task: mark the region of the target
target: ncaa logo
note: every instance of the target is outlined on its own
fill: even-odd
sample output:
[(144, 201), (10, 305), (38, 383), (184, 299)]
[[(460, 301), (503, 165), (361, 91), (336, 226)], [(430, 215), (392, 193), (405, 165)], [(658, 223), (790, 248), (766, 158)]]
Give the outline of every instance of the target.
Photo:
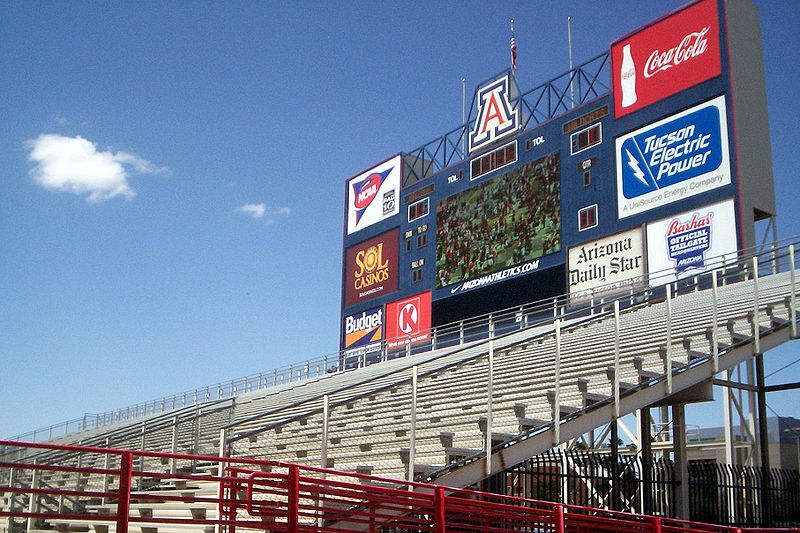
[(393, 169), (392, 168), (380, 173), (373, 173), (366, 177), (363, 181), (352, 184), (353, 189), (356, 223), (358, 223), (366, 210), (377, 196), (382, 184), (388, 175)]
[(510, 85), (509, 76), (505, 76), (479, 89), (476, 97), (478, 109), (475, 125), (469, 136), (469, 151), (471, 152), (517, 131), (520, 125), (519, 110), (511, 106), (509, 89)]
[(347, 180), (346, 191), (347, 203), (347, 234), (350, 235), (399, 213), (399, 197), (400, 183), (403, 165), (401, 156), (397, 155)]
[(397, 326), (400, 331), (405, 334), (408, 334), (419, 331), (419, 312), (417, 306), (418, 302), (416, 299), (415, 301), (406, 303), (398, 312), (398, 322)]

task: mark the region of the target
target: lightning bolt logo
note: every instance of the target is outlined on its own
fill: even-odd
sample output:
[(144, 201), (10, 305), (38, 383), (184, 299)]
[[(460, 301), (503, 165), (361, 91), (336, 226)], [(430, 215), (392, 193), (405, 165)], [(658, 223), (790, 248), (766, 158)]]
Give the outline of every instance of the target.
[(630, 151), (626, 149), (626, 153), (628, 158), (628, 165), (632, 170), (635, 177), (645, 186), (650, 186), (647, 182), (644, 177), (644, 173), (640, 168), (638, 160), (632, 155)]

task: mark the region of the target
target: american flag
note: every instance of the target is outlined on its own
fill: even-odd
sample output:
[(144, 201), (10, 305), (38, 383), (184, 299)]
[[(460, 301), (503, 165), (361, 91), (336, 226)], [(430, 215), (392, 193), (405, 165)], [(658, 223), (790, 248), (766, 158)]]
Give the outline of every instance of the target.
[(510, 44), (511, 61), (511, 65), (512, 73), (516, 74), (517, 64), (517, 47), (516, 40), (514, 36), (512, 36)]

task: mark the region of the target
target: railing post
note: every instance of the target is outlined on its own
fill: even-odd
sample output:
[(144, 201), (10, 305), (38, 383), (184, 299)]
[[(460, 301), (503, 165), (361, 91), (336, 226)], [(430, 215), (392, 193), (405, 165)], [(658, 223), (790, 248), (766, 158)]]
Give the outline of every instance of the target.
[[(76, 464), (78, 471), (76, 472), (76, 476), (75, 491), (81, 491), (81, 485), (82, 475), (80, 470), (83, 466), (83, 454), (78, 452), (77, 459), (77, 464)], [(78, 441), (78, 445), (82, 445), (82, 441)]]
[[(418, 369), (416, 365), (412, 367), (411, 398), (410, 428), (409, 435), (409, 446), (408, 465), (407, 480), (413, 482), (414, 480), (414, 471), (416, 439), (417, 390), (418, 382)], [(414, 488), (410, 486), (409, 489)]]
[[(224, 483), (223, 479), (225, 474), (226, 463), (223, 461), (226, 456), (227, 446), (227, 430), (223, 427), (219, 432), (219, 437), (218, 454), (219, 460), (217, 472), (217, 477), (219, 485), (218, 493), (221, 497), (224, 493)], [(219, 521), (214, 528), (215, 533), (221, 533), (223, 528), (222, 516), (220, 513)], [(231, 496), (235, 499), (235, 494)]]
[(446, 497), (444, 493), (444, 488), (440, 486), (435, 488), (433, 504), (434, 506), (434, 533), (446, 533), (446, 514), (445, 501)]
[(411, 343), (410, 336), (407, 336), (406, 340), (406, 344), (405, 349), (406, 357), (409, 357), (411, 354)]
[(299, 479), (300, 477), (298, 465), (291, 465), (288, 470), (288, 484), (287, 507), (287, 533), (297, 533), (299, 530)]
[(754, 353), (761, 353), (760, 346), (759, 310), (759, 286), (758, 257), (754, 256), (752, 259), (753, 265), (753, 289), (754, 299), (753, 322)]
[(560, 444), (560, 359), (561, 327), (560, 320), (556, 319), (554, 323), (555, 329), (555, 350), (554, 373), (554, 382), (555, 386), (553, 406), (554, 411), (553, 416), (554, 427), (553, 446)]
[(613, 385), (614, 399), (614, 412), (615, 422), (620, 416), (620, 381), (619, 377), (620, 369), (620, 318), (619, 301), (615, 299), (614, 304), (614, 381)]
[(431, 333), (431, 338), (432, 342), (431, 347), (432, 345), (432, 350), (436, 350), (437, 332), (436, 328), (432, 328)]
[(656, 516), (653, 520), (652, 525), (652, 529), (653, 533), (661, 533), (662, 529), (661, 518), (657, 517)]
[[(8, 496), (8, 500), (7, 506), (9, 510), (13, 511), (15, 504), (16, 494), (12, 491)], [(8, 486), (13, 488), (15, 479), (15, 469), (10, 467), (9, 471)], [(10, 533), (13, 531), (13, 526), (14, 524), (12, 516), (7, 516), (7, 522), (6, 531)]]
[[(329, 395), (323, 395), (323, 411), (321, 443), (320, 464), (321, 468), (328, 468), (327, 453), (328, 449), (329, 417)], [(324, 471), (322, 474), (323, 480), (325, 477)]]
[[(104, 474), (103, 479), (103, 492), (106, 493), (109, 491), (110, 483), (110, 474)], [(107, 452), (104, 459), (104, 469), (109, 471), (110, 467), (111, 455)], [(108, 437), (105, 440), (105, 447), (110, 449), (111, 439), (112, 438)], [(105, 494), (101, 499), (101, 504), (105, 504), (108, 498)]]
[(790, 273), (790, 282), (791, 286), (790, 303), (790, 313), (791, 333), (793, 338), (797, 338), (796, 309), (796, 298), (795, 291), (796, 287), (795, 278), (795, 259), (794, 244), (789, 245)]
[[(141, 423), (141, 441), (140, 450), (145, 452), (146, 446), (146, 422)], [(145, 464), (145, 458), (143, 455), (139, 457), (139, 473), (144, 472)], [(137, 482), (138, 490), (142, 490), (143, 476), (139, 475)]]
[(487, 389), (487, 407), (486, 424), (485, 447), (486, 456), (485, 469), (485, 475), (488, 479), (492, 472), (491, 462), (492, 448), (493, 412), (493, 383), (494, 361), (494, 325), (490, 314), (489, 329), (488, 364)]
[[(178, 416), (173, 416), (173, 426), (171, 448), (171, 453), (176, 454), (178, 450), (179, 424), (179, 420)], [(170, 460), (170, 473), (174, 475), (177, 471), (177, 460), (174, 456)]]
[(464, 344), (464, 322), (462, 319), (459, 324), (459, 344), (462, 345)]
[(714, 374), (719, 373), (719, 368), (718, 325), (718, 270), (712, 270), (712, 326), (712, 344), (711, 348), (712, 354), (712, 364)]
[(120, 459), (121, 463), (120, 468), (119, 484), (117, 501), (116, 524), (116, 533), (127, 533), (129, 522), (129, 513), (130, 495), (132, 483), (133, 461), (133, 454), (130, 452), (122, 452)]
[(555, 533), (564, 533), (565, 529), (564, 508), (562, 504), (556, 504), (555, 509), (554, 525), (554, 529)]
[[(31, 492), (28, 504), (28, 512), (32, 514), (38, 512), (39, 495), (37, 493)], [(38, 488), (39, 480), (39, 469), (34, 469), (32, 473), (31, 482), (31, 489), (34, 491)], [(26, 531), (29, 533), (34, 529), (34, 518), (28, 516)], [(33, 463), (34, 466), (38, 464), (38, 460), (34, 458)]]
[(665, 303), (666, 311), (666, 343), (665, 366), (665, 371), (667, 383), (667, 390), (668, 394), (672, 394), (672, 337), (671, 318), (672, 296), (671, 284), (666, 284), (666, 299)]

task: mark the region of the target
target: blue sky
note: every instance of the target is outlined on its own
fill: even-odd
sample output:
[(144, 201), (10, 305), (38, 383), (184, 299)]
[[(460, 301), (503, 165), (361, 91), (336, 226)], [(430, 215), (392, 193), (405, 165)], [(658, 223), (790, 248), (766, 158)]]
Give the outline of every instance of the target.
[[(4, 2), (0, 7), (1, 116), (0, 261), (0, 436), (15, 434), (92, 412), (100, 412), (337, 350), (338, 343), (343, 180), (394, 153), (410, 150), (460, 124), (462, 76), (469, 87), (508, 66), (509, 19), (516, 19), (520, 86), (527, 89), (567, 70), (566, 17), (572, 15), (575, 59), (579, 63), (604, 51), (613, 39), (682, 4), (678, 1), (377, 3), (371, 2)], [(760, 1), (780, 236), (800, 234), (800, 223), (793, 204), (797, 164), (798, 70), (794, 56), (800, 45), (794, 26), (800, 3)], [(82, 183), (64, 178), (76, 152), (92, 163)], [(799, 414), (785, 392), (769, 401), (782, 415)], [(793, 361), (790, 347), (779, 361)]]

